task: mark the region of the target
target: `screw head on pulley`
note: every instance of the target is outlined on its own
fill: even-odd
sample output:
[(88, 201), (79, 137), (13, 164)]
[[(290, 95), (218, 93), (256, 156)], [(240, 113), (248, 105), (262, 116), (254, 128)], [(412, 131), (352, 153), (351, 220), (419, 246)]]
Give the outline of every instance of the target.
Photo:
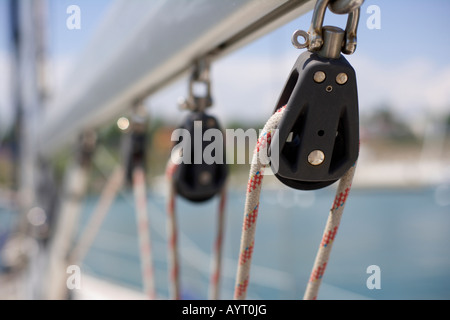
[(346, 73), (342, 72), (343, 73), (339, 73), (336, 77), (336, 83), (340, 84), (341, 85), (345, 84), (348, 80), (348, 75)]
[(320, 150), (313, 150), (308, 156), (308, 161), (311, 165), (316, 166), (320, 165), (324, 162), (325, 158), (325, 154)]
[(326, 78), (326, 74), (322, 71), (318, 71), (314, 73), (314, 81), (317, 83), (322, 83)]

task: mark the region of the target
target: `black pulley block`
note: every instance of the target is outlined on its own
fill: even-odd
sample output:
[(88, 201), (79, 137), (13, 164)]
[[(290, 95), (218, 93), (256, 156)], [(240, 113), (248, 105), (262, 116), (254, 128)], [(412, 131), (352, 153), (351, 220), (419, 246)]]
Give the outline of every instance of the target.
[(304, 190), (311, 190), (325, 187), (335, 182), (342, 177), (349, 168), (354, 165), (358, 157), (359, 149), (359, 124), (357, 86), (355, 71), (346, 59), (342, 55), (337, 59), (324, 58), (315, 53), (307, 51), (300, 55), (293, 68), (278, 101), (275, 111), (286, 105), (284, 114), (274, 138), (278, 138), (279, 144), (278, 150), (270, 149), (271, 153), (278, 152), (278, 162), (271, 156), (271, 166), (277, 178), (283, 183), (293, 188)]
[[(176, 192), (185, 199), (195, 202), (200, 202), (208, 200), (221, 192), (227, 177), (228, 171), (225, 156), (225, 142), (221, 133), (220, 136), (222, 141), (215, 146), (221, 146), (221, 150), (212, 149), (213, 156), (216, 157), (215, 152), (221, 151), (220, 161), (215, 161), (207, 163), (203, 157), (205, 149), (212, 143), (216, 143), (216, 141), (206, 141), (203, 138), (206, 131), (210, 129), (216, 129), (222, 131), (216, 118), (203, 112), (191, 112), (188, 116), (180, 128), (185, 129), (190, 133), (190, 157), (189, 161), (184, 161), (178, 165), (174, 173), (173, 180)], [(201, 160), (198, 156), (195, 160), (195, 152), (199, 153), (201, 150)], [(198, 149), (195, 151), (196, 143), (198, 143)], [(198, 136), (201, 131), (201, 137)]]

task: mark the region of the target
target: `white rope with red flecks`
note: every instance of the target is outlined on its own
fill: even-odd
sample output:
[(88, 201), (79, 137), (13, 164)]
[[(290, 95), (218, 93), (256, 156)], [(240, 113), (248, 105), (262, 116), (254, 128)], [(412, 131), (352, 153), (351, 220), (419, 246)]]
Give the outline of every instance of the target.
[(89, 220), (81, 234), (80, 239), (71, 252), (68, 259), (73, 264), (79, 263), (83, 260), (89, 249), (92, 245), (99, 230), (111, 206), (123, 184), (124, 176), (124, 169), (119, 165), (114, 169), (101, 193), (99, 200)]
[[(172, 300), (178, 300), (181, 298), (180, 291), (180, 273), (178, 247), (178, 231), (175, 208), (176, 200), (176, 192), (173, 181), (173, 176), (178, 166), (169, 159), (166, 169), (166, 174), (169, 188), (168, 193), (167, 212), (168, 216), (167, 223), (167, 227), (169, 251), (169, 295)], [(225, 185), (222, 189), (219, 202), (217, 229), (216, 239), (215, 240), (213, 250), (212, 271), (210, 279), (209, 292), (209, 299), (216, 300), (219, 298), (220, 284), (222, 265), (223, 240), (225, 223), (225, 209), (227, 194)]]
[(168, 263), (169, 267), (169, 295), (172, 300), (179, 300), (180, 298), (179, 264), (177, 235), (178, 234), (175, 211), (175, 189), (172, 178), (177, 166), (176, 164), (169, 160), (166, 170), (166, 174), (169, 188), (168, 192), (167, 213), (167, 228), (169, 251)]
[[(147, 199), (145, 177), (145, 170), (141, 167), (137, 167), (133, 169), (133, 177), (132, 181), (136, 210), (137, 230), (139, 241), (139, 248), (141, 263), (141, 267), (144, 290), (149, 299), (155, 299), (156, 297), (151, 247), (151, 239), (150, 230), (147, 207)], [(70, 263), (78, 263), (83, 260), (87, 252), (93, 243), (106, 216), (124, 181), (125, 175), (124, 168), (118, 164), (109, 178), (101, 194), (97, 205), (80, 237), (79, 241), (69, 256)]]
[(219, 202), (218, 218), (216, 236), (213, 249), (214, 253), (212, 263), (212, 271), (210, 280), (209, 293), (209, 300), (215, 300), (219, 299), (220, 283), (221, 274), (222, 268), (223, 244), (225, 221), (225, 212), (227, 196), (227, 189), (225, 185), (222, 189)]
[(240, 253), (235, 287), (234, 298), (238, 300), (246, 298), (247, 289), (249, 282), (251, 262), (252, 257), (258, 212), (261, 187), (264, 174), (264, 166), (261, 161), (260, 154), (264, 152), (267, 154), (267, 148), (270, 144), (272, 136), (280, 121), (286, 108), (284, 106), (272, 115), (264, 127), (257, 142), (250, 170), (247, 192), (242, 230)]
[[(266, 157), (268, 148), (271, 144), (271, 140), (283, 116), (286, 105), (272, 115), (264, 127), (257, 142), (250, 170), (244, 213), (239, 259), (235, 286), (234, 299), (239, 300), (246, 299), (247, 291), (249, 285), (251, 261), (254, 248), (254, 243), (259, 206), (260, 195), (265, 166), (261, 161), (261, 157)], [(356, 165), (354, 165), (341, 179), (325, 230), (324, 235), (313, 269), (307, 288), (304, 299), (316, 299), (320, 285), (329, 257), (333, 240), (336, 234), (350, 188)]]
[(154, 300), (156, 297), (156, 293), (154, 281), (154, 275), (152, 254), (151, 245), (151, 237), (147, 206), (147, 197), (145, 177), (145, 172), (143, 168), (138, 166), (133, 169), (133, 175), (132, 179), (133, 185), (133, 190), (136, 208), (136, 220), (138, 233), (141, 264), (141, 268), (144, 290), (149, 299)]
[(356, 167), (356, 163), (348, 170), (344, 176), (340, 179), (335, 198), (327, 220), (322, 239), (315, 260), (314, 264), (306, 290), (304, 297), (305, 300), (316, 300), (322, 280), (330, 255), (333, 243), (339, 227), (346, 201), (350, 191), (352, 182)]

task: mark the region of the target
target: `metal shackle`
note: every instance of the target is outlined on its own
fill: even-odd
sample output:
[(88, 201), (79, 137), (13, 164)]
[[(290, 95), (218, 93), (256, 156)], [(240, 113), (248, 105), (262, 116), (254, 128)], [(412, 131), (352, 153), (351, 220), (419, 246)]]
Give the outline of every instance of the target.
[(328, 7), (333, 13), (338, 14), (348, 14), (358, 8), (363, 4), (364, 0), (331, 0), (328, 6)]
[[(210, 65), (210, 60), (206, 57), (196, 61), (189, 80), (189, 94), (187, 100), (181, 102), (182, 108), (191, 110), (192, 111), (203, 111), (209, 107), (213, 104), (211, 92)], [(203, 83), (206, 87), (206, 92), (204, 96), (197, 96), (194, 91), (194, 83)]]
[[(357, 31), (360, 14), (360, 6), (363, 1), (356, 1), (346, 0), (345, 3), (336, 1), (332, 2), (332, 0), (318, 0), (316, 3), (309, 31), (306, 37), (304, 32), (298, 31), (294, 33), (293, 40), (294, 45), (301, 48), (308, 47), (308, 50), (314, 52), (320, 50), (324, 44), (324, 40), (322, 32), (324, 18), (327, 7), (332, 6), (339, 12), (343, 13), (347, 10), (355, 7), (354, 11), (349, 12), (345, 32), (344, 42), (341, 51), (345, 54), (353, 54), (356, 49), (357, 39)], [(304, 44), (298, 44), (298, 40), (296, 38), (300, 36), (304, 37), (306, 40)]]

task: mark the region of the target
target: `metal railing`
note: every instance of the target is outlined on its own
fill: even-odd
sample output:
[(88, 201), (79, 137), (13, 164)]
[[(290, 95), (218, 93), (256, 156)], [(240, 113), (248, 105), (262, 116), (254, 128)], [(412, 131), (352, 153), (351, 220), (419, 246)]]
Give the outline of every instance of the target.
[(173, 81), (185, 73), (196, 59), (209, 54), (214, 59), (230, 52), (312, 9), (315, 1), (309, 0), (245, 0), (233, 1), (211, 0), (165, 1), (118, 0), (113, 4), (90, 44), (78, 60), (67, 82), (47, 105), (41, 120), (38, 134), (41, 155), (48, 155), (71, 141), (84, 129), (91, 129), (109, 122), (129, 107), (137, 100), (145, 97)]

